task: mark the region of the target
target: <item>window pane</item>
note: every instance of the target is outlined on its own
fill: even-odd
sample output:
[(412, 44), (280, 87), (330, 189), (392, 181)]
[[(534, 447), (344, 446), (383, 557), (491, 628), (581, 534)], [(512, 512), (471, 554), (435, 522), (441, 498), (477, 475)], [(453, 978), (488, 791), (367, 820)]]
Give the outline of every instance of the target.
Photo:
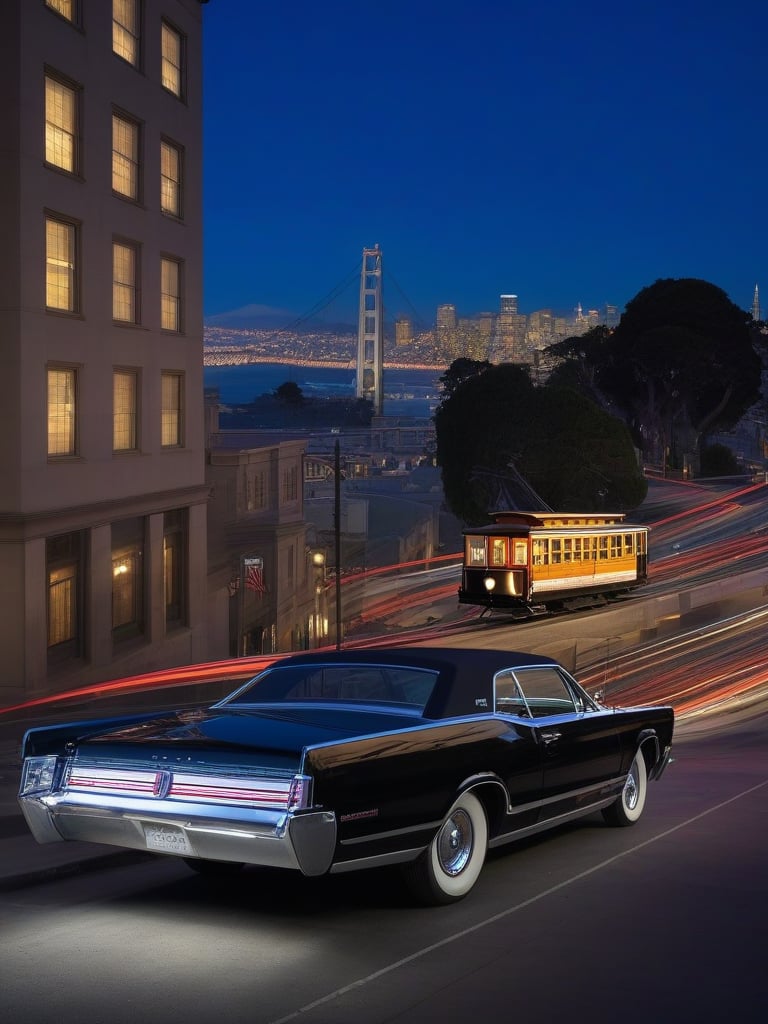
[(143, 631), (144, 588), (143, 549), (145, 522), (141, 517), (112, 523), (112, 622), (114, 639), (119, 640), (138, 635)]
[(75, 278), (75, 228), (73, 224), (46, 218), (46, 305), (50, 308), (68, 311), (74, 311), (76, 307)]
[(45, 81), (45, 158), (47, 162), (72, 173), (76, 173), (76, 135), (77, 99), (75, 90), (47, 75)]
[(114, 191), (133, 199), (139, 199), (139, 129), (137, 124), (113, 114), (112, 124), (113, 128), (112, 186)]
[(485, 538), (481, 537), (475, 537), (469, 536), (466, 541), (466, 560), (468, 565), (479, 566), (485, 566), (486, 562), (486, 553)]
[(76, 431), (76, 371), (72, 369), (48, 369), (47, 376), (48, 455), (71, 455), (75, 453)]
[(137, 446), (137, 375), (131, 371), (115, 371), (113, 378), (113, 450), (118, 451), (124, 451), (135, 450)]
[(140, 609), (140, 554), (136, 552), (127, 552), (118, 557), (113, 559), (113, 593), (112, 608), (113, 629), (138, 624)]
[(138, 24), (138, 11), (137, 0), (113, 0), (113, 52), (135, 66), (138, 64), (139, 41)]
[(48, 7), (56, 11), (64, 17), (71, 21), (74, 21), (74, 0), (45, 0)]
[(163, 86), (177, 96), (182, 97), (182, 40), (180, 34), (163, 22), (161, 33), (161, 50), (162, 54), (161, 67), (161, 78)]
[(161, 258), (161, 326), (163, 330), (181, 331), (180, 283), (180, 267), (178, 262), (171, 259)]
[(127, 244), (119, 243), (113, 243), (113, 319), (121, 321), (134, 323), (138, 322), (137, 309), (137, 256), (135, 247)]
[(185, 576), (184, 553), (186, 549), (186, 516), (184, 510), (175, 510), (164, 514), (164, 576), (165, 616), (166, 624), (179, 623), (184, 619), (184, 580)]
[(58, 663), (69, 657), (76, 657), (82, 654), (82, 567), (84, 534), (77, 532), (49, 537), (46, 541), (46, 566), (48, 590), (47, 597), (47, 644), (49, 658)]
[(166, 373), (162, 375), (161, 442), (164, 447), (181, 446), (182, 378), (180, 374)]
[(163, 141), (161, 145), (161, 208), (163, 212), (181, 218), (181, 151), (173, 145)]
[(71, 566), (63, 569), (55, 570), (49, 574), (48, 629), (48, 647), (71, 640), (75, 638), (76, 609), (75, 603), (76, 589), (76, 566)]

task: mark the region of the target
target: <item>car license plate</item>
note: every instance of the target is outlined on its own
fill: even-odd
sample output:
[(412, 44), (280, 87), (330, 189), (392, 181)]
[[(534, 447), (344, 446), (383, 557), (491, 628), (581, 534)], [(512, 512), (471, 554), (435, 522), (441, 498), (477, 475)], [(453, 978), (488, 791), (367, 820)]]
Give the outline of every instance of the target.
[(193, 855), (194, 851), (185, 834), (180, 828), (169, 825), (150, 825), (143, 825), (147, 849), (152, 851), (182, 855)]

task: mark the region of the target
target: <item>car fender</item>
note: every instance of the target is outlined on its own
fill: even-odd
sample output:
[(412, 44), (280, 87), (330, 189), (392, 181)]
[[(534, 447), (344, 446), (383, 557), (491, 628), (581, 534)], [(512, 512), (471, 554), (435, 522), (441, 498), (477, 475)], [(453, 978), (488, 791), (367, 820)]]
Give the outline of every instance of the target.
[(648, 777), (653, 778), (655, 770), (661, 759), (661, 751), (658, 737), (655, 731), (651, 728), (646, 728), (639, 735), (635, 755), (640, 751), (645, 759)]
[[(477, 772), (464, 780), (458, 789), (451, 805), (464, 793), (471, 792), (480, 800), (484, 808), (488, 822), (489, 837), (495, 835), (499, 828), (499, 824), (511, 810), (511, 800), (507, 786), (501, 778), (494, 772)], [(445, 808), (446, 815), (450, 808)]]

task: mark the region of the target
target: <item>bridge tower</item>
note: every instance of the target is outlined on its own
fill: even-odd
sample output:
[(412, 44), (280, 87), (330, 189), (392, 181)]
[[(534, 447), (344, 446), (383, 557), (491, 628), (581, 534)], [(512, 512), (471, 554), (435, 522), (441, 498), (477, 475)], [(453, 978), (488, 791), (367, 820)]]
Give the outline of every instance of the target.
[(368, 399), (372, 402), (374, 415), (381, 415), (383, 410), (383, 312), (382, 289), (382, 253), (377, 243), (374, 248), (363, 248), (359, 308), (356, 396)]
[(755, 284), (752, 307), (752, 314), (753, 320), (758, 321), (761, 319), (761, 314), (759, 296), (758, 283)]

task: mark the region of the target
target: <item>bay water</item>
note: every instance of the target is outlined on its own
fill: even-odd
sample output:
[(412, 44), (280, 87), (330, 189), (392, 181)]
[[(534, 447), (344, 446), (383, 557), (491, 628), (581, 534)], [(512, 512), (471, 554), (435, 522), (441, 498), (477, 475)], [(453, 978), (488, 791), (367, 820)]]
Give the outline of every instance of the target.
[[(250, 402), (263, 395), (272, 393), (283, 383), (294, 382), (307, 398), (327, 396), (355, 397), (355, 370), (279, 363), (251, 363), (247, 364), (204, 366), (204, 384), (206, 388), (217, 388), (222, 404), (237, 404)], [(383, 374), (383, 414), (390, 416), (430, 416), (440, 398), (439, 378), (445, 371), (441, 368), (427, 369), (385, 368)]]

